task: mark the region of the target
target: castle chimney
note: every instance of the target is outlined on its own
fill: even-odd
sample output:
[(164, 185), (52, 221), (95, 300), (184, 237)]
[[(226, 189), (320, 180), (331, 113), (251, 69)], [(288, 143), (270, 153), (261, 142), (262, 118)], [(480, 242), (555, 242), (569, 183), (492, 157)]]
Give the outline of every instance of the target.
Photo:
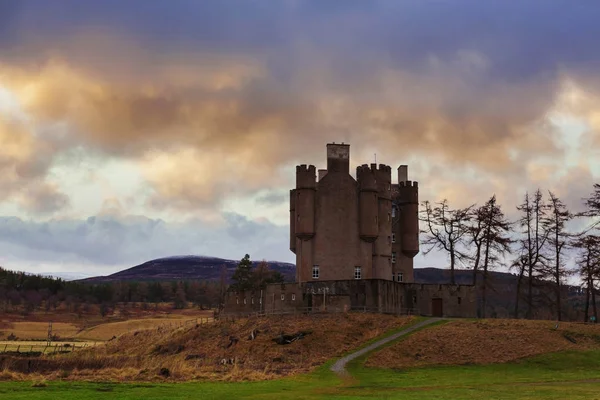
[(338, 172), (349, 173), (349, 144), (339, 144), (331, 143), (327, 145), (327, 172)]
[(400, 165), (398, 169), (398, 185), (399, 183), (408, 181), (408, 169), (407, 165)]

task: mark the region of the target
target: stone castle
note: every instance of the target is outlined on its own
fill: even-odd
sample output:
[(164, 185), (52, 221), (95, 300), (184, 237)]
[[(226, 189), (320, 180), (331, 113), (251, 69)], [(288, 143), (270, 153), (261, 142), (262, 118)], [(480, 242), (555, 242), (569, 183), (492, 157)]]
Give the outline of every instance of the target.
[(397, 183), (392, 183), (391, 167), (383, 164), (362, 165), (356, 168), (356, 181), (349, 173), (349, 144), (327, 144), (327, 169), (318, 170), (318, 182), (314, 166), (299, 165), (296, 170), (296, 188), (290, 191), (290, 250), (296, 254), (296, 279), (298, 283), (320, 280), (361, 279), (379, 279), (403, 282), (413, 282), (413, 259), (419, 252), (418, 183), (408, 181), (407, 166), (403, 165), (398, 168)]
[(397, 183), (392, 183), (392, 167), (382, 164), (360, 165), (356, 170), (356, 180), (350, 174), (350, 145), (331, 143), (327, 145), (327, 168), (316, 170), (315, 166), (299, 165), (296, 169), (296, 188), (290, 191), (290, 249), (296, 256), (296, 282), (272, 285), (246, 292), (227, 292), (223, 313), (236, 315), (359, 310), (384, 313), (458, 317), (476, 317), (476, 289), (471, 285), (427, 284), (414, 282), (413, 259), (419, 252), (418, 183), (408, 180), (408, 167), (402, 164), (397, 171)]

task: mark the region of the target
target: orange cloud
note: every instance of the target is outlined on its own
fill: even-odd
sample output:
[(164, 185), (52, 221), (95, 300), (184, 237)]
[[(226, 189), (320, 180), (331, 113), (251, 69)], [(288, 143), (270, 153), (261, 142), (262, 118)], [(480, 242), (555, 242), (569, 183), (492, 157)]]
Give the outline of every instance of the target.
[(26, 210), (36, 213), (48, 213), (64, 208), (68, 203), (68, 197), (61, 193), (55, 185), (46, 181), (46, 175), (50, 167), (56, 146), (52, 143), (36, 137), (25, 123), (14, 119), (7, 118), (0, 114), (0, 201), (15, 200)]
[[(559, 133), (547, 122), (546, 114), (557, 94), (554, 85), (542, 82), (512, 85), (501, 82), (480, 82), (491, 63), (478, 53), (462, 51), (447, 59), (435, 58), (421, 71), (408, 71), (382, 63), (374, 63), (371, 70), (352, 81), (336, 74), (327, 63), (307, 60), (307, 70), (298, 69), (287, 81), (276, 78), (260, 57), (195, 55), (186, 58), (191, 64), (161, 57), (157, 64), (148, 66), (152, 73), (142, 70), (136, 76), (133, 62), (120, 73), (113, 69), (104, 74), (96, 68), (78, 66), (67, 57), (57, 58), (35, 67), (0, 65), (0, 85), (6, 86), (17, 96), (23, 108), (38, 126), (65, 121), (69, 127), (65, 142), (117, 157), (128, 157), (137, 161), (152, 191), (151, 205), (184, 209), (213, 207), (224, 198), (293, 182), (293, 177), (280, 177), (277, 172), (286, 165), (297, 163), (323, 163), (324, 144), (329, 141), (350, 141), (355, 156), (364, 148), (382, 149), (384, 163), (393, 163), (392, 159), (426, 159), (427, 163), (454, 170), (471, 169), (486, 179), (483, 183), (462, 182), (459, 188), (438, 181), (438, 195), (459, 198), (468, 186), (474, 197), (481, 200), (480, 192), (504, 191), (509, 180), (524, 178), (531, 171), (534, 160), (541, 158), (563, 159), (564, 151), (559, 142)], [(149, 55), (132, 47), (132, 56), (149, 61)], [(434, 185), (436, 176), (423, 176), (423, 185)], [(115, 53), (126, 52), (126, 46), (116, 45)], [(100, 41), (99, 49), (111, 48), (107, 43)], [(357, 164), (365, 162), (353, 157)]]

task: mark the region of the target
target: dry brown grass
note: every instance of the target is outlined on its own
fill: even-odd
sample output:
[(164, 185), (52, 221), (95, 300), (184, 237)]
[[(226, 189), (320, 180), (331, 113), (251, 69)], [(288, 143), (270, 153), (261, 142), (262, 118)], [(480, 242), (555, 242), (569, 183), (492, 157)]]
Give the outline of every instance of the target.
[[(286, 316), (244, 319), (233, 322), (220, 321), (215, 323), (171, 329), (154, 329), (125, 334), (117, 339), (95, 349), (87, 349), (63, 355), (42, 357), (29, 364), (24, 360), (5, 360), (5, 366), (12, 371), (24, 372), (28, 369), (50, 380), (57, 376), (63, 379), (84, 380), (140, 381), (205, 379), (229, 381), (270, 379), (310, 371), (332, 357), (339, 356), (376, 337), (394, 328), (398, 328), (410, 322), (414, 318), (352, 313), (338, 315)], [(272, 341), (282, 330), (286, 335), (301, 331), (312, 331), (309, 335), (288, 345), (279, 345)], [(248, 336), (254, 328), (259, 330), (256, 340), (248, 340)], [(218, 362), (223, 359), (235, 359), (234, 365), (222, 365)], [(227, 349), (231, 336), (240, 340)], [(66, 371), (67, 376), (56, 375), (58, 371)], [(168, 377), (160, 372), (168, 369)]]
[[(171, 325), (181, 324), (199, 318), (212, 318), (212, 312), (195, 309), (177, 313), (157, 312), (138, 318), (129, 317), (129, 319), (116, 321), (112, 318), (88, 320), (81, 320), (72, 323), (64, 322), (52, 322), (52, 333), (62, 339), (104, 341), (131, 331), (145, 329), (151, 329), (163, 325)], [(10, 334), (14, 334), (19, 340), (43, 340), (47, 338), (48, 330), (48, 322), (37, 321), (40, 316), (30, 316), (31, 320), (3, 320), (0, 324), (0, 339), (6, 339)], [(64, 315), (56, 317), (66, 319)]]
[[(28, 340), (42, 340), (47, 338), (48, 334), (48, 322), (13, 322), (1, 330), (0, 336), (5, 338), (12, 333), (19, 339)], [(79, 330), (77, 326), (73, 324), (57, 322), (52, 324), (53, 334), (57, 335), (61, 338), (73, 338)]]
[[(540, 354), (565, 350), (581, 350), (600, 348), (600, 326), (561, 322), (558, 329), (554, 329), (556, 322), (550, 321), (506, 320), (482, 320), (476, 321), (458, 320), (441, 325), (428, 328), (372, 355), (366, 362), (366, 366), (398, 369), (419, 366), (503, 363)], [(575, 339), (576, 343), (571, 342), (567, 337)]]
[(88, 329), (83, 330), (75, 335), (75, 339), (86, 340), (92, 340), (105, 341), (110, 339), (114, 336), (119, 336), (128, 332), (150, 329), (155, 329), (160, 326), (178, 326), (187, 323), (193, 322), (192, 318), (188, 315), (183, 315), (174, 314), (161, 318), (151, 318), (135, 319), (118, 322), (113, 322), (97, 325)]

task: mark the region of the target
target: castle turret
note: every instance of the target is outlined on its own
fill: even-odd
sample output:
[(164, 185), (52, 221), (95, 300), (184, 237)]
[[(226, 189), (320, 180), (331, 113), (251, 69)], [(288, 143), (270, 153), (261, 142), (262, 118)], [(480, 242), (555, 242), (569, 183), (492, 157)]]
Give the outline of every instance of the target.
[[(389, 279), (392, 273), (391, 258), (391, 242), (392, 228), (391, 211), (392, 203), (391, 180), (391, 167), (379, 163), (379, 167), (375, 169), (375, 173), (378, 193), (378, 208), (379, 224), (378, 229), (379, 235), (375, 243), (375, 251), (376, 259), (374, 260), (375, 272), (374, 278), (381, 279)], [(371, 168), (375, 168), (374, 164)]]
[(418, 192), (418, 182), (407, 181), (399, 181), (399, 202), (401, 218), (402, 246), (402, 251), (405, 256), (412, 258), (419, 253), (419, 241)]
[(357, 167), (357, 179), (359, 187), (359, 234), (361, 239), (368, 242), (374, 242), (377, 238), (379, 233), (378, 222), (378, 192), (375, 171), (365, 164), (361, 166)]
[(296, 237), (305, 240), (312, 238), (315, 233), (315, 202), (316, 180), (316, 171), (315, 166), (304, 164), (296, 167), (296, 190), (295, 209), (296, 213), (295, 230)]
[(293, 188), (290, 192), (290, 211), (289, 209), (290, 215), (290, 250), (294, 253), (296, 253), (296, 232), (295, 228), (296, 216), (296, 209), (295, 205), (296, 201), (296, 192)]

